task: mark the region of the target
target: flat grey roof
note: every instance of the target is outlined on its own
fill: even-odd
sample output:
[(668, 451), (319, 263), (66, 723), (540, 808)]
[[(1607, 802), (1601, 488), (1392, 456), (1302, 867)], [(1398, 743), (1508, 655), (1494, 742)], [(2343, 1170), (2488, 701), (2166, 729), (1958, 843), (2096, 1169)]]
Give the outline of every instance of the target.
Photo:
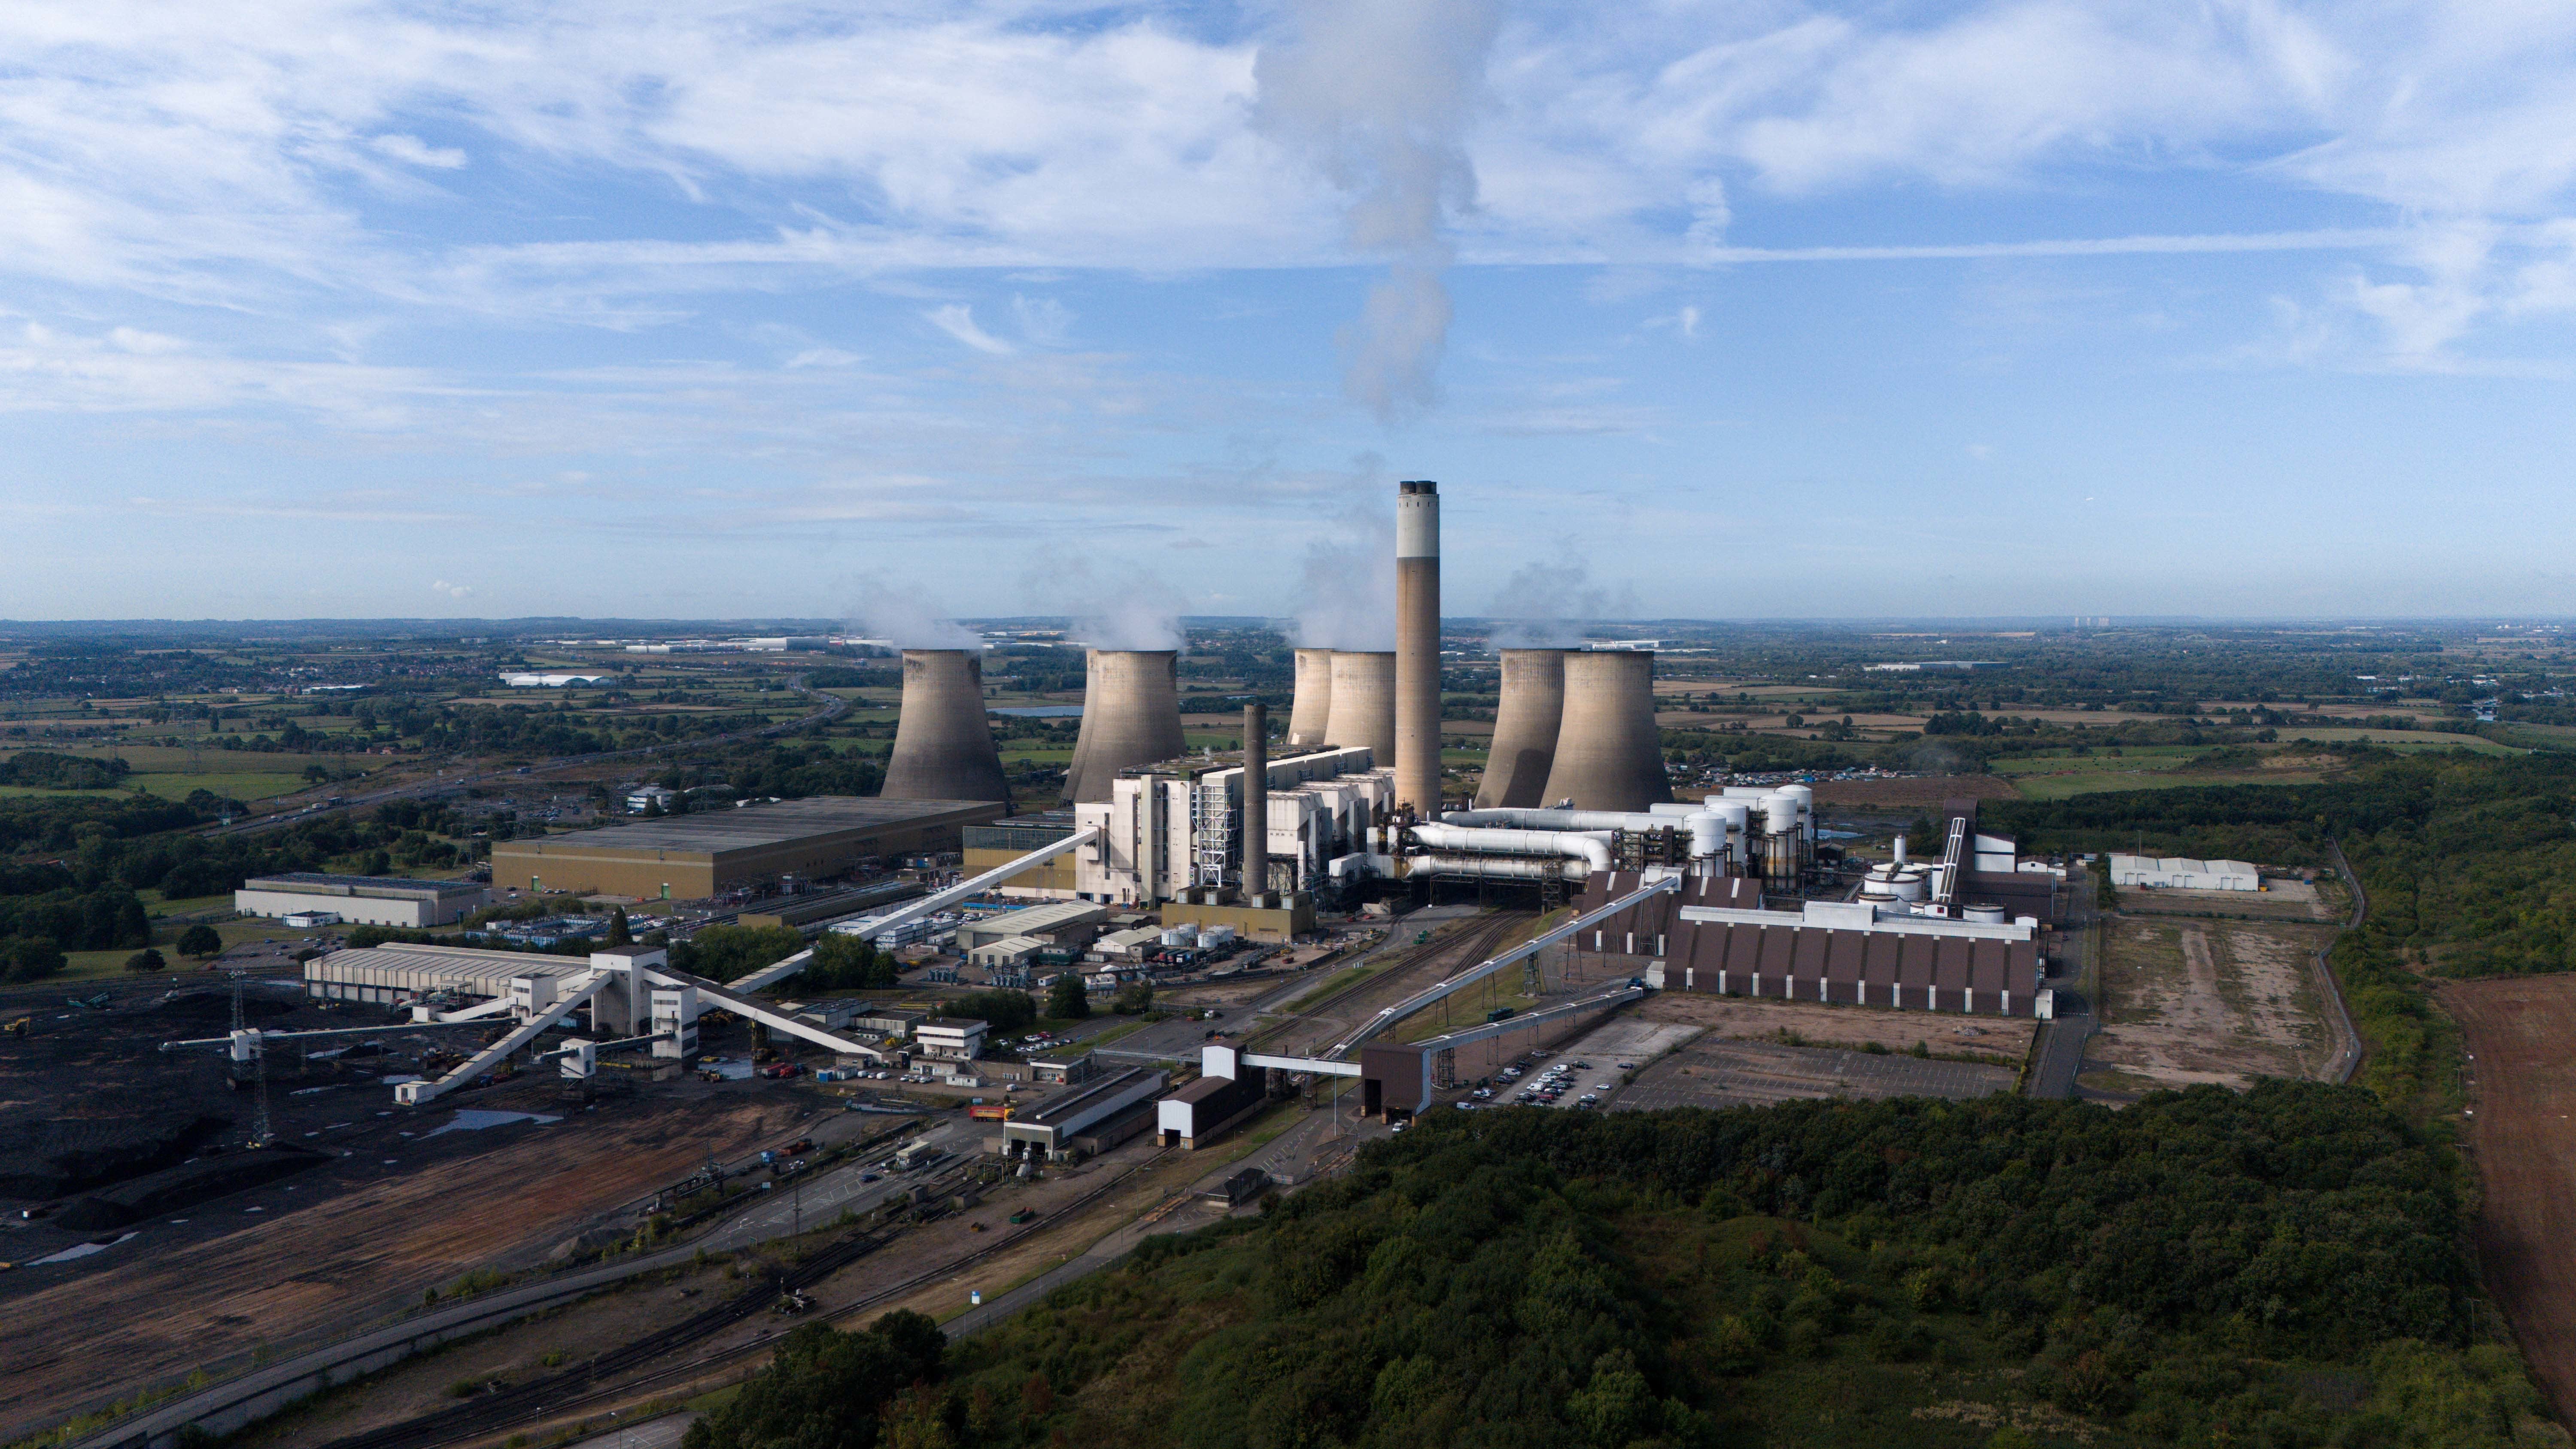
[(993, 802), (825, 796), (742, 807), (731, 807), (543, 837), (539, 842), (548, 852), (571, 849), (660, 850), (713, 853), (773, 846), (815, 836), (896, 826), (966, 811), (991, 812), (999, 807)]
[(357, 876), (302, 872), (291, 872), (246, 879), (243, 889), (363, 896), (372, 895), (466, 894), (483, 892), (489, 888), (469, 881)]
[(1155, 1075), (1149, 1067), (1128, 1067), (1112, 1075), (1079, 1085), (1040, 1104), (1035, 1109), (1011, 1119), (1015, 1124), (1040, 1127), (1055, 1127), (1090, 1109), (1103, 1100), (1133, 1087), (1142, 1079)]

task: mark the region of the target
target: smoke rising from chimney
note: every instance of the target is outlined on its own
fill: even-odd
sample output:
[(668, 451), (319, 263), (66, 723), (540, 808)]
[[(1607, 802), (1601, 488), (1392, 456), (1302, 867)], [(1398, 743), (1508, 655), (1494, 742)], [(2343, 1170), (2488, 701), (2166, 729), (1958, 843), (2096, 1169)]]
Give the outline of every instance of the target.
[(953, 621), (916, 585), (877, 575), (862, 575), (857, 582), (858, 599), (850, 611), (851, 622), (866, 635), (888, 639), (894, 648), (981, 649), (981, 636)]
[(1185, 635), (1179, 621), (1186, 603), (1180, 592), (1163, 579), (1133, 565), (1115, 562), (1102, 567), (1083, 555), (1045, 557), (1031, 572), (1030, 593), (1062, 600), (1077, 635), (1091, 648), (1124, 651), (1184, 649)]
[(1593, 583), (1586, 561), (1570, 556), (1556, 563), (1530, 563), (1515, 571), (1496, 595), (1486, 615), (1496, 622), (1488, 641), (1491, 648), (1571, 648), (1583, 645), (1582, 624), (1591, 621), (1634, 613), (1633, 590), (1624, 584), (1615, 589)]
[(1255, 126), (1314, 164), (1349, 200), (1345, 219), (1353, 246), (1390, 258), (1390, 277), (1372, 290), (1358, 321), (1342, 331), (1346, 393), (1388, 422), (1437, 402), (1435, 375), (1452, 313), (1442, 274), (1455, 255), (1442, 221), (1475, 205), (1476, 178), (1463, 144), (1501, 17), (1495, 0), (1292, 0), (1293, 37), (1263, 46), (1255, 61)]
[(1308, 543), (1294, 595), (1296, 643), (1307, 647), (1379, 651), (1395, 648), (1394, 517), (1382, 509), (1357, 506), (1334, 521), (1330, 531)]

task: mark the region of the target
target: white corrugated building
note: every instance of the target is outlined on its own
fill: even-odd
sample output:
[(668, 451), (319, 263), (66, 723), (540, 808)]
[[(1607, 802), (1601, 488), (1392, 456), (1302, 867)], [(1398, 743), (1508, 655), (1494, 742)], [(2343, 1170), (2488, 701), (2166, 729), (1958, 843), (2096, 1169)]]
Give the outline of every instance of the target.
[(235, 909), (242, 914), (274, 918), (309, 912), (334, 914), (340, 923), (419, 928), (450, 924), (481, 909), (492, 898), (488, 886), (460, 880), (429, 880), (302, 873), (288, 873), (249, 879), (236, 893)]
[(2151, 857), (2114, 853), (2110, 855), (2111, 883), (2116, 887), (2138, 887), (2179, 889), (2253, 891), (2260, 888), (2260, 874), (2255, 866), (2241, 861)]
[(1039, 951), (1047, 949), (1047, 944), (1031, 936), (1013, 935), (980, 944), (967, 953), (969, 963), (988, 970), (1012, 969), (1027, 964)]

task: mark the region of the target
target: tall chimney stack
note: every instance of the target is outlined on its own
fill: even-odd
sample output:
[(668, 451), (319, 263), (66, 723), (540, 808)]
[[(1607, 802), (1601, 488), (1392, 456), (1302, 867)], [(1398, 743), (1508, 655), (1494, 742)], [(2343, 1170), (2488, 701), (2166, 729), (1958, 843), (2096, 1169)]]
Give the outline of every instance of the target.
[(1243, 723), (1244, 767), (1242, 790), (1243, 822), (1241, 893), (1245, 904), (1257, 909), (1267, 907), (1268, 867), (1267, 709), (1262, 702), (1247, 703)]
[(1010, 800), (1009, 790), (990, 730), (982, 687), (980, 654), (958, 649), (905, 649), (901, 657), (903, 688), (896, 737), (880, 790), (882, 797), (903, 799)]
[(1325, 745), (1330, 717), (1333, 649), (1301, 647), (1296, 649), (1293, 705), (1286, 742), (1291, 748), (1313, 748)]
[(1073, 803), (1101, 803), (1111, 799), (1113, 782), (1122, 769), (1180, 758), (1186, 751), (1177, 705), (1176, 650), (1118, 651), (1088, 650), (1084, 711), (1073, 758), (1068, 770), (1064, 798)]
[(1439, 819), (1441, 719), (1439, 504), (1434, 480), (1400, 482), (1397, 512), (1397, 601), (1395, 803), (1430, 821)]

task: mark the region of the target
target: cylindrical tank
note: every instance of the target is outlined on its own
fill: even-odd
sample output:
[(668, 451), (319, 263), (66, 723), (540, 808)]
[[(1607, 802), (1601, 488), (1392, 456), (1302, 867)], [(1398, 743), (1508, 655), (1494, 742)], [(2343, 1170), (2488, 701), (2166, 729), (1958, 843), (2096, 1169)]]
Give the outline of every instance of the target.
[(1395, 766), (1395, 805), (1412, 808), (1421, 819), (1437, 819), (1441, 808), (1441, 709), (1439, 505), (1436, 482), (1416, 480), (1399, 483), (1396, 528), (1397, 639), (1393, 751), (1377, 761)]
[(1727, 853), (1728, 834), (1723, 818), (1713, 811), (1703, 810), (1683, 818), (1691, 837), (1690, 855), (1698, 859), (1711, 859), (1723, 856)]
[(2006, 923), (2007, 917), (2006, 907), (1995, 905), (1978, 904), (1965, 906), (1961, 915), (1969, 923), (2000, 925)]
[(1532, 648), (1500, 650), (1500, 691), (1495, 727), (1483, 780), (1474, 799), (1475, 808), (1519, 808), (1541, 806), (1563, 718), (1566, 650)]
[(879, 794), (888, 799), (1006, 801), (1011, 798), (988, 722), (978, 652), (949, 649), (906, 649), (901, 656), (903, 687), (897, 732)]
[(1268, 862), (1267, 706), (1257, 701), (1246, 704), (1243, 724), (1244, 764), (1242, 783), (1243, 816), (1240, 888), (1247, 903), (1257, 908), (1267, 906)]
[(1797, 798), (1783, 791), (1774, 793), (1760, 802), (1762, 809), (1764, 833), (1773, 836), (1799, 834), (1800, 810)]
[(1295, 652), (1295, 674), (1292, 713), (1285, 744), (1293, 748), (1312, 748), (1327, 744), (1330, 713), (1333, 649), (1300, 647)]
[(1074, 803), (1100, 803), (1111, 799), (1113, 781), (1121, 770), (1180, 757), (1186, 750), (1178, 713), (1176, 679), (1176, 650), (1130, 651), (1092, 650), (1087, 652), (1087, 680), (1084, 712), (1063, 798)]
[(1798, 802), (1800, 829), (1805, 839), (1812, 842), (1815, 838), (1814, 790), (1809, 786), (1794, 783), (1780, 786), (1777, 793), (1789, 796)]
[(1361, 651), (1334, 651), (1331, 662), (1331, 709), (1326, 730), (1326, 743), (1335, 746), (1367, 746), (1373, 750), (1373, 766), (1392, 767), (1395, 761), (1397, 656), (1396, 652)]
[(1713, 799), (1706, 802), (1708, 812), (1718, 817), (1727, 834), (1726, 854), (1739, 866), (1749, 864), (1750, 854), (1746, 842), (1750, 821), (1750, 812), (1743, 800)]
[(1640, 812), (1672, 798), (1653, 712), (1653, 654), (1642, 651), (1568, 652), (1563, 661), (1565, 680), (1563, 718), (1543, 800), (1549, 806), (1570, 799), (1575, 809)]

